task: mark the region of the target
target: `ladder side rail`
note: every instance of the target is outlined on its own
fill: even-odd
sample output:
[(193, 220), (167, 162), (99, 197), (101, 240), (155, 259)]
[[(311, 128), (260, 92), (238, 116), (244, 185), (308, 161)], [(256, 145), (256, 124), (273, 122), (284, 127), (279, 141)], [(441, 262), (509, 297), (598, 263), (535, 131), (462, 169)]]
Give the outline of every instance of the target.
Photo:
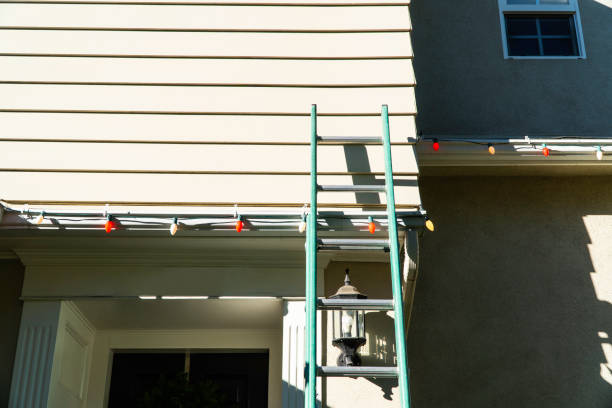
[(307, 274), (306, 301), (306, 348), (307, 352), (306, 367), (305, 408), (316, 408), (316, 377), (317, 361), (316, 354), (317, 346), (316, 342), (317, 338), (317, 325), (316, 310), (317, 288), (317, 182), (317, 107), (313, 104), (311, 109), (311, 180), (310, 209), (307, 226), (308, 232), (307, 243), (307, 263), (308, 267)]
[(385, 161), (385, 176), (386, 194), (388, 218), (388, 227), (390, 251), (390, 260), (393, 298), (394, 302), (394, 318), (398, 379), (400, 392), (401, 408), (410, 408), (410, 400), (406, 350), (402, 298), (401, 275), (399, 264), (399, 249), (394, 190), (392, 163), (388, 110), (388, 106), (383, 104), (382, 109), (383, 142)]

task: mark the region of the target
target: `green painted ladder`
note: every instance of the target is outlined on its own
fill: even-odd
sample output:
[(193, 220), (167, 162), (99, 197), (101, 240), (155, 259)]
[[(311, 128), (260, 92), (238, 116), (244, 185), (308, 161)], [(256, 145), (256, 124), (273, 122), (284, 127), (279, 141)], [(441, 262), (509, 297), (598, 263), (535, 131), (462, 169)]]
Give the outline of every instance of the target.
[[(399, 385), (401, 408), (410, 408), (409, 384), (406, 351), (400, 268), (400, 261), (394, 191), (389, 125), (387, 104), (382, 106), (382, 137), (319, 137), (317, 133), (317, 116), (316, 105), (312, 105), (311, 112), (311, 189), (310, 210), (307, 221), (306, 254), (306, 315), (305, 338), (305, 408), (316, 408), (316, 376), (375, 377), (397, 377)], [(394, 317), (397, 367), (345, 367), (325, 366), (317, 367), (317, 346), (316, 341), (317, 309), (339, 309), (337, 308), (368, 310), (394, 310)], [(393, 300), (357, 299), (344, 300), (338, 299), (317, 299), (317, 251), (326, 247), (383, 247), (389, 249)], [(372, 239), (318, 239), (317, 234), (317, 195), (318, 191), (357, 192), (382, 192), (386, 194), (388, 225), (388, 240)], [(382, 143), (385, 157), (385, 185), (347, 185), (331, 186), (319, 185), (317, 181), (317, 145), (319, 141), (359, 144)]]

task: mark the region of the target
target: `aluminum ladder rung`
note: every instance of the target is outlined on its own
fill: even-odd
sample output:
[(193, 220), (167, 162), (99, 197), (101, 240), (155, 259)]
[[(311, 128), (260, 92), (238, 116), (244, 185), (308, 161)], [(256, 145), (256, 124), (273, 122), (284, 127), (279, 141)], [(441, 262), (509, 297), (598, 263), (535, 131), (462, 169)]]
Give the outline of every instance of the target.
[(334, 192), (384, 192), (386, 191), (386, 187), (383, 185), (318, 185), (317, 187), (319, 191)]
[(319, 245), (330, 246), (348, 246), (371, 247), (389, 247), (389, 239), (347, 239), (325, 238), (321, 238), (316, 240)]
[(357, 366), (346, 366), (342, 367), (332, 366), (319, 366), (317, 372), (318, 376), (331, 377), (398, 377), (398, 368), (393, 366), (391, 367)]
[(333, 143), (337, 143), (368, 144), (373, 143), (382, 144), (383, 142), (382, 138), (378, 136), (319, 136), (318, 139), (320, 142)]
[(386, 239), (317, 239), (317, 250), (359, 250), (363, 251), (382, 250), (388, 253), (389, 249), (389, 241)]
[(375, 247), (353, 246), (348, 247), (344, 246), (320, 246), (316, 249), (319, 251), (383, 251), (387, 253), (390, 251), (390, 247)]
[(322, 299), (318, 299), (317, 304), (319, 309), (326, 310), (393, 310), (394, 306), (394, 301), (391, 299), (329, 299), (326, 298)]

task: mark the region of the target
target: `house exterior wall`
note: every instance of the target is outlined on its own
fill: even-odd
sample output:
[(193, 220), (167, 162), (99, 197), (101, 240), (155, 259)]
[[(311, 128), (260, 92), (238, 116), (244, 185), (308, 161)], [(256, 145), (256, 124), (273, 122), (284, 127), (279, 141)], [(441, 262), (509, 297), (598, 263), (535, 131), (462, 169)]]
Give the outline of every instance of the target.
[(2, 279), (2, 285), (0, 285), (0, 322), (1, 331), (0, 332), (0, 406), (8, 406), (10, 388), (12, 373), (14, 362), (22, 308), (22, 303), (19, 299), (23, 282), (24, 268), (18, 260), (12, 259), (2, 259), (0, 262), (0, 268)]
[[(0, 5), (0, 38), (6, 38), (0, 61), (3, 67), (0, 77), (0, 115), (3, 125), (5, 159), (0, 172), (4, 200), (16, 202), (173, 202), (197, 203), (203, 205), (255, 205), (302, 206), (309, 198), (310, 104), (318, 104), (319, 135), (381, 135), (380, 105), (389, 104), (396, 175), (400, 180), (396, 193), (399, 207), (420, 204), (414, 182), (418, 172), (409, 140), (415, 136), (414, 117), (416, 111), (408, 3), (399, 1), (371, 2), (338, 1), (331, 5), (324, 2), (254, 2), (246, 1), (190, 2), (99, 3), (8, 3)], [(355, 177), (380, 178), (384, 171), (381, 148), (344, 149), (338, 145), (321, 148), (320, 164), (321, 184), (352, 184)], [(321, 193), (320, 202), (338, 206), (358, 203), (354, 193)]]
[(420, 179), (423, 200), (436, 224), (436, 231), (423, 239), (419, 276), (408, 343), (414, 407), (503, 407), (510, 406), (556, 408), (581, 406), (606, 407), (612, 405), (611, 340), (612, 267), (610, 248), (612, 244), (612, 180), (608, 177), (427, 177)]
[(460, 5), (451, 0), (415, 0), (411, 6), (415, 58), (414, 65), (418, 84), (416, 91), (419, 113), (417, 120), (419, 131), (426, 135), (512, 136), (521, 138), (525, 135), (566, 136), (611, 136), (612, 130), (609, 114), (612, 107), (612, 92), (608, 69), (612, 61), (612, 3), (608, 0), (579, 0), (579, 4), (587, 59), (516, 60), (503, 58), (498, 1), (463, 0)]

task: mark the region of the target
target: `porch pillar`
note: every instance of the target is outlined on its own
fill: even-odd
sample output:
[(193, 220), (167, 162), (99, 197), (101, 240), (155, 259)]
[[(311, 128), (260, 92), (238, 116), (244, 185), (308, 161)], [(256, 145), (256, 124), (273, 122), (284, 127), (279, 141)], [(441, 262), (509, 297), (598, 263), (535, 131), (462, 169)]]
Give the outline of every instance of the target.
[(282, 408), (303, 408), (304, 404), (304, 355), (305, 301), (284, 301), (283, 308), (282, 380)]
[[(304, 359), (305, 355), (304, 346), (305, 316), (305, 301), (284, 301), (283, 308), (283, 328), (282, 373), (282, 408), (304, 408), (304, 387), (305, 383), (304, 374)], [(321, 311), (317, 312), (318, 319), (317, 330), (318, 345), (317, 356), (319, 366), (322, 360), (321, 349)], [(320, 406), (322, 390), (321, 385), (321, 379), (317, 377), (317, 405)]]
[(51, 373), (60, 315), (61, 301), (50, 301), (48, 302), (25, 302), (23, 306), (21, 321), (10, 392), (9, 408), (42, 408), (47, 406), (51, 379)]

